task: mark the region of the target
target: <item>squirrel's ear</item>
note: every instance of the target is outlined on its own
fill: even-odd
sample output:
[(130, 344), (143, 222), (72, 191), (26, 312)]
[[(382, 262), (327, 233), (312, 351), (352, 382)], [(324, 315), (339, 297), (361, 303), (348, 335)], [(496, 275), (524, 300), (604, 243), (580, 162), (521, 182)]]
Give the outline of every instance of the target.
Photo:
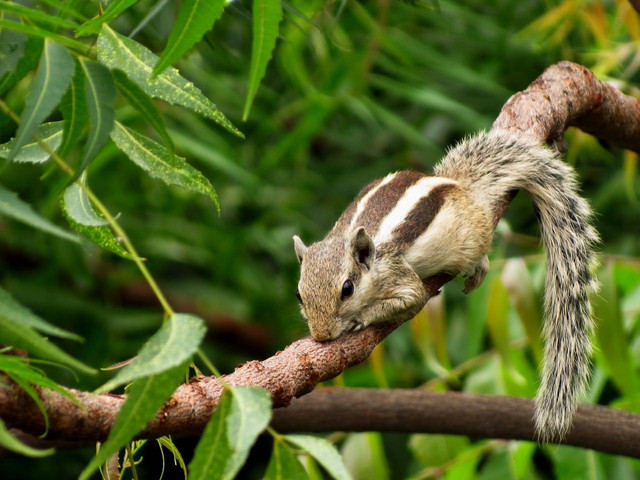
[(303, 242), (297, 235), (294, 235), (293, 238), (294, 244), (294, 248), (298, 259), (300, 263), (302, 262), (303, 258), (306, 253), (308, 249), (308, 248)]
[(352, 234), (350, 243), (352, 252), (353, 255), (358, 262), (364, 265), (370, 269), (375, 257), (375, 246), (373, 240), (367, 233), (363, 227), (358, 227)]

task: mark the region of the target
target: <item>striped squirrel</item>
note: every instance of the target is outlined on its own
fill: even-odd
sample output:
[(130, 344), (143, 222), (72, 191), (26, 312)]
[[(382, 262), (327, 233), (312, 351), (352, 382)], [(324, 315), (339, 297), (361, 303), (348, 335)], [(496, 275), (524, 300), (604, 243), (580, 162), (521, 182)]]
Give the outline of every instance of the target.
[(541, 383), (535, 403), (534, 421), (538, 438), (542, 441), (561, 438), (568, 432), (575, 409), (588, 380), (592, 323), (588, 293), (597, 286), (591, 272), (595, 263), (593, 248), (599, 237), (590, 223), (592, 213), (588, 203), (578, 195), (576, 176), (572, 168), (561, 161), (559, 155), (533, 138), (495, 129), (465, 139), (449, 151), (431, 175), (410, 171), (400, 171), (368, 184), (347, 208), (324, 239), (307, 247), (298, 236), (294, 236), (294, 246), (301, 268), (297, 296), (313, 337), (319, 341), (334, 339), (345, 332), (358, 330), (371, 324), (392, 320), (409, 320), (422, 309), (427, 300), (422, 280), (439, 273), (461, 274), (466, 277), (464, 292), (469, 293), (481, 283), (489, 267), (487, 255), (492, 242), (494, 226), (493, 208), (511, 192), (522, 189), (529, 193), (540, 223), (547, 259), (544, 336), (546, 343)]

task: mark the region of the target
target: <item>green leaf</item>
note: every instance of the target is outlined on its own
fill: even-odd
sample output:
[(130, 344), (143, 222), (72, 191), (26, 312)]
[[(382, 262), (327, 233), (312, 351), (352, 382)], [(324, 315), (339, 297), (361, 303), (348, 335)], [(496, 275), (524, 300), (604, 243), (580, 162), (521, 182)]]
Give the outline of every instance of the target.
[[(44, 143), (52, 151), (56, 151), (62, 142), (63, 136), (63, 122), (50, 122), (39, 125), (34, 132), (34, 137)], [(44, 163), (50, 158), (50, 154), (47, 150), (43, 148), (37, 140), (33, 140), (21, 146), (13, 159), (14, 162), (23, 163)], [(6, 143), (0, 146), (0, 158), (8, 159), (17, 140), (13, 139)]]
[(89, 119), (89, 132), (80, 164), (74, 175), (72, 182), (80, 176), (89, 163), (97, 154), (108, 138), (114, 124), (115, 116), (114, 105), (116, 94), (115, 84), (108, 68), (96, 62), (81, 59), (80, 63), (85, 77), (84, 87)]
[(156, 440), (159, 446), (168, 449), (174, 457), (174, 464), (178, 464), (182, 470), (184, 475), (184, 479), (187, 480), (187, 468), (180, 452), (173, 442), (170, 436), (164, 436), (157, 439)]
[(55, 33), (50, 30), (41, 28), (31, 25), (21, 23), (0, 18), (0, 29), (7, 29), (24, 33), (28, 35), (42, 38), (52, 40), (59, 44), (78, 50), (86, 54), (89, 49), (88, 46), (78, 41), (63, 35)]
[(85, 468), (79, 476), (80, 480), (87, 479), (118, 450), (130, 442), (154, 417), (156, 413), (184, 379), (184, 373), (188, 364), (188, 360), (167, 370), (151, 376), (137, 380), (128, 388), (127, 397), (119, 412), (109, 436), (96, 455)]
[(66, 90), (74, 71), (74, 62), (68, 51), (62, 46), (47, 40), (45, 44), (36, 75), (28, 93), (13, 147), (7, 158), (12, 159), (18, 154), (21, 147), (31, 140), (37, 127), (53, 110)]
[(87, 226), (101, 226), (108, 225), (107, 220), (97, 214), (94, 210), (87, 195), (78, 183), (74, 183), (66, 189), (63, 198), (66, 212), (73, 220), (82, 225)]
[(192, 460), (189, 465), (189, 480), (212, 479), (233, 479), (246, 460), (250, 449), (258, 436), (267, 426), (271, 418), (271, 400), (267, 391), (257, 387), (234, 387), (229, 391), (225, 391), (219, 405), (207, 426), (197, 446)]
[(230, 414), (232, 408), (233, 396), (229, 390), (225, 390), (214, 413), (208, 422), (197, 446), (195, 450), (194, 455), (188, 467), (190, 480), (214, 480), (223, 478), (224, 473), (228, 460), (234, 452), (228, 436), (228, 424), (227, 420)]
[(0, 96), (8, 90), (26, 75), (30, 71), (35, 68), (42, 53), (43, 41), (41, 38), (33, 37), (29, 37), (24, 47), (24, 54), (12, 70), (0, 77)]
[(135, 163), (153, 177), (161, 180), (170, 185), (175, 185), (191, 191), (207, 195), (211, 198), (219, 211), (219, 202), (215, 191), (205, 176), (186, 162), (184, 158), (174, 155), (163, 146), (117, 122), (112, 132), (111, 137), (115, 144)]
[(322, 438), (305, 435), (286, 435), (286, 440), (303, 449), (317, 460), (335, 480), (348, 480), (352, 477), (347, 470), (336, 448), (330, 443)]
[(341, 452), (344, 463), (353, 478), (357, 480), (390, 480), (390, 471), (385, 454), (382, 436), (379, 432), (368, 432), (366, 433), (353, 433), (349, 434), (343, 445)]
[(524, 326), (529, 342), (538, 364), (541, 364), (543, 357), (543, 346), (540, 333), (542, 330), (542, 314), (540, 310), (540, 302), (536, 296), (531, 276), (522, 258), (515, 258), (507, 261), (503, 269), (502, 276), (502, 282), (509, 294), (509, 296)]
[(629, 341), (624, 328), (616, 282), (614, 275), (614, 267), (612, 263), (608, 263), (599, 273), (598, 278), (601, 284), (600, 291), (591, 295), (593, 310), (593, 318), (597, 321), (596, 334), (598, 345), (597, 353), (603, 360), (614, 382), (623, 393), (633, 399), (637, 398), (638, 392), (638, 383), (634, 365), (629, 346)]
[(224, 0), (184, 0), (182, 4), (165, 48), (153, 69), (152, 76), (154, 77), (161, 73), (198, 42), (207, 31), (211, 29), (215, 21), (219, 19), (227, 2)]
[(254, 98), (261, 80), (264, 76), (268, 64), (274, 50), (279, 29), (279, 25), (282, 19), (282, 11), (281, 0), (253, 0), (253, 34), (252, 55), (249, 80), (249, 85), (243, 115), (243, 121), (247, 119)]
[(26, 35), (16, 32), (8, 30), (2, 30), (0, 33), (0, 77), (15, 69), (18, 63), (25, 53), (25, 44), (27, 39)]
[(127, 99), (129, 102), (156, 131), (162, 138), (166, 147), (173, 151), (174, 147), (173, 142), (166, 128), (161, 114), (152, 99), (135, 83), (131, 81), (123, 71), (116, 69), (112, 73), (118, 89)]
[(59, 107), (64, 121), (64, 126), (62, 144), (60, 148), (59, 155), (64, 158), (69, 151), (77, 144), (81, 135), (83, 129), (88, 122), (88, 118), (86, 98), (84, 90), (84, 85), (85, 81), (83, 69), (79, 67), (77, 62), (74, 76), (65, 95), (62, 99)]
[(263, 480), (306, 480), (310, 478), (303, 466), (296, 457), (290, 447), (284, 441), (275, 440), (272, 455)]
[(108, 391), (131, 381), (159, 373), (181, 364), (192, 356), (202, 341), (206, 332), (206, 327), (203, 320), (195, 316), (187, 314), (174, 314), (142, 347), (132, 362), (120, 370), (116, 376), (97, 390), (101, 392)]
[(0, 314), (0, 343), (27, 350), (31, 355), (61, 363), (84, 373), (95, 374), (96, 370), (75, 359), (66, 353), (54, 344), (44, 338), (29, 326), (14, 320), (10, 317)]
[(51, 15), (41, 10), (34, 9), (12, 2), (0, 0), (0, 11), (4, 11), (14, 13), (38, 23), (47, 23), (51, 25), (63, 28), (74, 28), (78, 25), (73, 22), (64, 19), (59, 16)]
[(173, 105), (182, 106), (213, 120), (229, 131), (243, 138), (242, 133), (238, 131), (210, 100), (206, 98), (198, 88), (181, 76), (176, 69), (170, 67), (163, 73), (152, 79), (151, 76), (152, 70), (158, 59), (150, 50), (134, 41), (115, 32), (108, 25), (103, 25), (102, 30), (98, 38), (98, 57), (99, 61), (110, 68), (123, 70), (131, 80), (138, 84), (147, 94), (154, 98), (159, 98)]
[(19, 454), (31, 457), (42, 457), (50, 455), (54, 453), (54, 449), (44, 449), (46, 450), (35, 449), (17, 440), (9, 431), (2, 420), (0, 418), (0, 445), (5, 448)]
[(31, 206), (18, 198), (17, 194), (7, 189), (0, 185), (0, 213), (15, 219), (30, 226), (45, 232), (73, 242), (78, 242), (77, 237), (57, 226), (48, 220), (42, 217), (32, 210)]
[(436, 467), (444, 464), (452, 460), (468, 448), (470, 444), (469, 440), (465, 437), (454, 435), (428, 434), (415, 434), (410, 436), (409, 448), (416, 459), (425, 467)]
[(86, 195), (77, 184), (77, 182), (67, 188), (61, 200), (61, 207), (63, 214), (69, 223), (73, 230), (83, 235), (96, 244), (118, 255), (123, 258), (132, 259), (130, 255), (118, 241), (116, 237), (110, 228), (104, 224), (105, 220), (94, 211)]
[(139, 0), (113, 0), (103, 14), (89, 20), (78, 27), (75, 32), (75, 37), (80, 37), (90, 35), (98, 32), (102, 24), (111, 21), (137, 2)]
[(78, 341), (83, 341), (82, 337), (73, 333), (60, 328), (47, 322), (32, 312), (13, 298), (10, 293), (0, 287), (0, 315), (7, 317), (17, 323), (21, 323), (37, 330), (45, 334), (67, 339)]

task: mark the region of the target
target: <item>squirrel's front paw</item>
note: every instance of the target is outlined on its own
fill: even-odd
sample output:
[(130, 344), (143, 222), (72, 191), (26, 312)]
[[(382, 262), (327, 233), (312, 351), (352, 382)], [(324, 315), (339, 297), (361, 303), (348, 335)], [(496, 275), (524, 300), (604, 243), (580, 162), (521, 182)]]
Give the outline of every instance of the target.
[(481, 261), (476, 265), (473, 273), (466, 279), (465, 283), (465, 287), (463, 291), (466, 294), (468, 294), (475, 289), (481, 284), (485, 277), (489, 269), (489, 261), (488, 256), (485, 255)]

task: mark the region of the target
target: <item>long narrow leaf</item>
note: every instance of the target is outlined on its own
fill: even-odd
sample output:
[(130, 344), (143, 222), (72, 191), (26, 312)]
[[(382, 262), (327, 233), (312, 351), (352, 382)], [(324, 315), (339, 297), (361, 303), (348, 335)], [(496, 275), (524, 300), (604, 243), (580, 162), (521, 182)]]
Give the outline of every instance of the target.
[(258, 436), (267, 426), (271, 417), (271, 401), (268, 392), (260, 388), (254, 387), (235, 387), (230, 391), (225, 392), (216, 411), (206, 427), (189, 466), (189, 480), (210, 480), (219, 479), (230, 480), (234, 478), (246, 460), (249, 451)]
[(38, 27), (0, 18), (0, 28), (4, 28), (24, 33), (30, 36), (39, 37), (43, 39), (49, 39), (54, 41), (61, 45), (86, 53), (88, 49), (87, 45), (66, 36), (55, 33), (49, 30)]
[(10, 293), (0, 287), (0, 314), (11, 319), (16, 322), (29, 326), (45, 334), (67, 339), (78, 341), (84, 340), (80, 336), (51, 324), (35, 314), (12, 297)]
[(205, 97), (200, 90), (191, 83), (179, 75), (178, 71), (171, 67), (151, 80), (151, 73), (159, 58), (145, 47), (134, 41), (118, 34), (107, 25), (103, 25), (101, 33), (98, 38), (98, 57), (99, 61), (110, 68), (123, 70), (131, 80), (138, 84), (144, 91), (152, 97), (162, 99), (171, 104), (185, 107), (213, 120), (234, 134), (243, 137), (242, 133), (238, 131), (210, 100)]
[(15, 138), (15, 142), (8, 158), (13, 159), (23, 145), (30, 141), (38, 125), (50, 114), (65, 92), (74, 71), (74, 62), (68, 51), (62, 46), (47, 40), (44, 47), (38, 70), (26, 99), (25, 108), (21, 116), (21, 121)]
[(143, 429), (174, 391), (184, 378), (184, 373), (189, 362), (185, 362), (170, 369), (155, 375), (137, 380), (129, 387), (126, 401), (123, 404), (108, 438), (97, 454), (90, 462), (80, 475), (80, 480), (88, 479), (108, 458), (133, 439), (135, 435)]
[(75, 37), (80, 37), (90, 35), (98, 32), (102, 24), (111, 21), (137, 2), (139, 0), (113, 0), (103, 14), (92, 19), (84, 23), (78, 27), (75, 33)]
[(154, 177), (160, 179), (170, 185), (176, 185), (189, 190), (209, 196), (214, 202), (219, 211), (219, 202), (214, 189), (204, 175), (187, 163), (184, 159), (173, 154), (161, 145), (117, 122), (116, 126), (112, 132), (111, 137), (118, 147), (135, 163)]
[(51, 15), (40, 10), (33, 9), (16, 3), (2, 0), (0, 0), (0, 11), (7, 11), (28, 18), (33, 21), (47, 23), (51, 25), (63, 28), (74, 28), (78, 25), (58, 16)]
[(73, 358), (51, 342), (42, 337), (30, 327), (21, 323), (17, 322), (6, 316), (0, 314), (0, 343), (24, 349), (34, 356), (58, 362), (85, 373), (94, 374), (96, 370)]
[(159, 61), (155, 65), (153, 69), (152, 76), (156, 76), (161, 73), (198, 42), (207, 31), (211, 29), (215, 21), (219, 19), (227, 2), (224, 0), (184, 0), (182, 4), (166, 46), (160, 57)]
[(309, 477), (305, 469), (293, 453), (292, 449), (283, 441), (275, 440), (273, 449), (270, 461), (263, 480), (307, 480)]
[(276, 42), (280, 23), (282, 19), (282, 11), (281, 0), (254, 0), (253, 5), (253, 34), (252, 55), (249, 80), (249, 85), (243, 115), (243, 121), (247, 118), (254, 98), (261, 80), (265, 74), (267, 66), (271, 58)]
[(156, 131), (162, 138), (166, 147), (173, 151), (174, 145), (165, 125), (161, 114), (152, 99), (137, 84), (130, 80), (123, 71), (117, 69), (112, 72), (117, 87), (121, 94), (125, 96), (129, 102)]
[(79, 140), (81, 133), (88, 121), (87, 103), (84, 89), (85, 81), (83, 69), (78, 65), (79, 61), (76, 65), (75, 73), (67, 91), (60, 104), (60, 108), (64, 121), (64, 130), (62, 142), (59, 153), (63, 159), (70, 150), (76, 145)]
[(73, 242), (79, 242), (75, 236), (42, 217), (32, 210), (31, 206), (18, 198), (17, 194), (7, 189), (0, 185), (0, 213), (33, 227), (45, 232)]
[(1, 418), (0, 421), (0, 445), (9, 450), (22, 455), (33, 457), (42, 457), (50, 455), (54, 453), (54, 449), (47, 449), (43, 450), (39, 449), (35, 449), (21, 442), (12, 435), (7, 428)]
[(76, 182), (67, 188), (61, 200), (62, 211), (70, 225), (74, 230), (90, 239), (94, 243), (126, 259), (132, 259), (131, 255), (126, 251), (118, 241), (111, 229), (106, 225), (106, 221), (95, 212), (88, 199)]
[[(50, 151), (56, 151), (59, 147), (62, 141), (63, 135), (63, 122), (50, 122), (39, 125), (35, 130), (34, 137), (38, 140), (33, 140), (23, 145), (14, 156), (13, 161), (19, 163), (45, 163), (50, 157), (49, 151), (42, 147), (40, 142), (44, 143)], [(0, 146), (0, 158), (8, 159), (9, 155), (12, 150), (17, 140), (13, 139), (6, 143)]]
[(286, 440), (303, 449), (317, 460), (335, 480), (350, 480), (351, 476), (347, 470), (337, 450), (332, 444), (321, 438), (305, 435), (286, 435)]
[(108, 68), (96, 62), (81, 59), (80, 63), (85, 77), (84, 87), (90, 126), (88, 135), (80, 165), (75, 172), (74, 181), (79, 177), (107, 140), (113, 127), (115, 118), (114, 103), (116, 95), (116, 87), (110, 72)]
[(181, 364), (192, 356), (203, 340), (206, 328), (203, 320), (192, 315), (184, 314), (174, 314), (167, 323), (162, 326), (142, 347), (132, 362), (120, 370), (116, 376), (97, 390), (101, 392), (109, 391), (119, 386), (137, 379), (157, 374)]

